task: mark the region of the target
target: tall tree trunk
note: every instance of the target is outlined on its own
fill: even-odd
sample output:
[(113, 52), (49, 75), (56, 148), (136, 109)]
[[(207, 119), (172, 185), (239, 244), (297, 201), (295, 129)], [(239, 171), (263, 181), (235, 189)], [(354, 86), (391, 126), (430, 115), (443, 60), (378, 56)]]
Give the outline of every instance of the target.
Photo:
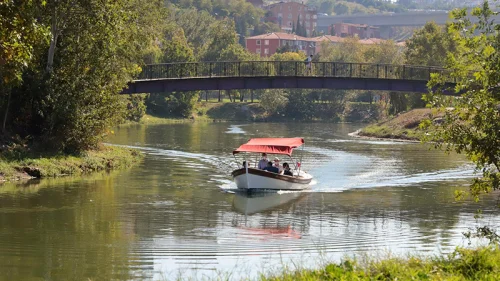
[(9, 106), (10, 108), (11, 95), (11, 91), (8, 91), (8, 96), (7, 103), (5, 108), (5, 112), (2, 125), (2, 133), (5, 133), (6, 131), (6, 124), (8, 116)]
[(251, 103), (255, 102), (254, 101), (254, 93), (252, 89), (251, 91)]
[(48, 53), (46, 69), (46, 73), (51, 73), (53, 69), (53, 63), (56, 47), (57, 42), (59, 34), (59, 31), (57, 27), (57, 16), (56, 9), (54, 6), (53, 10), (51, 26), (51, 38), (50, 45)]
[(232, 102), (231, 93), (230, 89), (229, 91), (228, 89), (227, 92), (230, 102)]
[(221, 90), (219, 90), (218, 95), (218, 102), (221, 102)]

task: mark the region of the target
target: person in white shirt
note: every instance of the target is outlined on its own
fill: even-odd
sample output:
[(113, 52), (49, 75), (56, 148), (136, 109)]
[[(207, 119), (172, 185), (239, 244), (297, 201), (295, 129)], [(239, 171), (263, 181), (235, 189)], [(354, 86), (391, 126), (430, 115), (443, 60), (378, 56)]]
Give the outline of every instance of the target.
[(258, 169), (263, 169), (267, 167), (268, 160), (267, 159), (267, 155), (266, 153), (262, 153), (262, 158), (258, 163)]
[(280, 160), (277, 156), (276, 158), (275, 156), (273, 166), (279, 169), (279, 170), (280, 175), (283, 171), (283, 167), (280, 164)]

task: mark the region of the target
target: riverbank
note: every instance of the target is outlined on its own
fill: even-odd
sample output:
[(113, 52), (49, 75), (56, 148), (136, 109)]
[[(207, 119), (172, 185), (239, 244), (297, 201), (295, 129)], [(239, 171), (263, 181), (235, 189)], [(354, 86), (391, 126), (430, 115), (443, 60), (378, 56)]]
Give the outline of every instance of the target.
[(22, 153), (18, 154), (11, 152), (5, 152), (0, 155), (0, 182), (36, 178), (58, 177), (72, 175), (79, 175), (102, 171), (106, 171), (128, 167), (141, 161), (143, 155), (137, 150), (123, 147), (109, 146), (103, 146), (98, 149), (84, 152), (79, 155), (65, 155), (61, 154), (51, 155), (36, 155), (36, 153)]
[(358, 122), (363, 123), (372, 122), (379, 119), (383, 115), (380, 104), (358, 103), (348, 103), (341, 112), (337, 112), (337, 108), (331, 104), (325, 103), (313, 103), (312, 115), (305, 119), (292, 117), (295, 115), (284, 112), (273, 115), (269, 114), (258, 102), (205, 102), (203, 101), (196, 104), (191, 115), (187, 118), (177, 118), (157, 116), (146, 114), (137, 122), (129, 121), (121, 125), (140, 124), (169, 124), (193, 122), (228, 122), (232, 121), (251, 122), (299, 122), (303, 121), (310, 122)]
[(268, 277), (264, 277), (260, 280), (266, 281), (285, 280), (397, 280), (500, 280), (500, 249), (492, 247), (474, 249), (466, 249), (460, 248), (448, 255), (425, 258), (415, 256), (407, 258), (390, 258), (379, 260), (375, 260), (368, 258), (365, 260), (346, 260), (337, 264), (330, 264), (318, 270), (307, 270), (285, 271), (279, 275)]
[(439, 114), (435, 114), (431, 109), (425, 109), (415, 109), (405, 113), (400, 114), (393, 118), (374, 124), (368, 126), (356, 132), (356, 136), (381, 139), (390, 139), (412, 141), (421, 141), (426, 134), (433, 133), (426, 129), (422, 129), (419, 125), (423, 120), (430, 119), (436, 122), (443, 116)]

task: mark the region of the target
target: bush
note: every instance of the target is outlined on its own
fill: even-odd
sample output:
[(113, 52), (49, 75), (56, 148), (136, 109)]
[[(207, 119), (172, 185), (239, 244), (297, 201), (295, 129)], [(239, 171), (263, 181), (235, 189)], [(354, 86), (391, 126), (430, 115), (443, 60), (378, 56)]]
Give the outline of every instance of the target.
[(146, 112), (146, 107), (144, 98), (140, 95), (130, 95), (127, 99), (127, 100), (126, 120), (137, 122), (139, 122)]

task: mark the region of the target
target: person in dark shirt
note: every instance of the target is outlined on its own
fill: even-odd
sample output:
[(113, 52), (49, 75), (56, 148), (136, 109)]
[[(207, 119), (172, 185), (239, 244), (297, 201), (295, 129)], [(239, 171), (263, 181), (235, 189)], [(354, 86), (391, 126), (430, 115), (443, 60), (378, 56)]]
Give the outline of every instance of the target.
[(279, 169), (278, 168), (273, 166), (273, 163), (269, 161), (267, 164), (267, 165), (263, 170), (278, 174), (279, 173)]
[(284, 164), (283, 162), (283, 167), (284, 171), (283, 174), (289, 176), (293, 176), (293, 174), (290, 170), (289, 164), (285, 162)]

